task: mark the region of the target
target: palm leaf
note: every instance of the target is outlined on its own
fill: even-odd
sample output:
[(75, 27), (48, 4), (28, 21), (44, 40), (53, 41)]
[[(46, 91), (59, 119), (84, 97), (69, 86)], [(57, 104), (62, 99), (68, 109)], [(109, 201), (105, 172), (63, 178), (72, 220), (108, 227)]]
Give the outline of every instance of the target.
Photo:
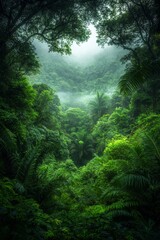
[(126, 73), (120, 78), (120, 82), (119, 82), (118, 86), (121, 92), (122, 93), (126, 94), (126, 95), (130, 93), (131, 93), (136, 90), (145, 82), (145, 78), (144, 78), (140, 69), (138, 67), (136, 70), (134, 66), (132, 66), (128, 69), (127, 69)]
[(133, 63), (128, 66), (125, 73), (120, 79), (120, 81), (118, 85), (121, 92), (122, 93), (126, 94), (126, 95), (131, 93), (140, 88), (144, 83), (153, 81), (151, 80), (156, 78), (159, 77), (160, 71), (160, 65), (159, 61), (154, 62), (149, 60), (145, 60), (140, 63), (142, 64)]

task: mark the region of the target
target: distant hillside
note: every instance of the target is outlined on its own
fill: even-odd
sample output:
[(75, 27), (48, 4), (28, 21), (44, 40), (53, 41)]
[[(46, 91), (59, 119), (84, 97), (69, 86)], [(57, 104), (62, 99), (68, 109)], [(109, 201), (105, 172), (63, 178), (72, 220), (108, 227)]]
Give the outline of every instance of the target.
[(92, 91), (102, 90), (105, 91), (109, 91), (109, 89), (112, 89), (116, 87), (120, 77), (122, 75), (124, 68), (120, 60), (124, 54), (124, 51), (120, 49), (112, 48), (107, 48), (102, 52), (97, 55), (93, 64), (89, 66), (84, 69), (83, 74), (85, 77), (84, 79), (85, 83), (85, 87), (88, 89), (92, 89)]
[(113, 48), (109, 48), (105, 49), (101, 53), (97, 54), (91, 64), (84, 67), (75, 63), (73, 59), (66, 60), (70, 58), (65, 58), (65, 57), (55, 53), (48, 53), (47, 48), (40, 43), (36, 43), (36, 50), (41, 64), (40, 73), (36, 75), (30, 77), (32, 83), (46, 83), (57, 91), (61, 91), (66, 92), (71, 91), (78, 92), (89, 91), (91, 92), (99, 90), (107, 91), (111, 88), (115, 88), (118, 82), (119, 78), (123, 72), (124, 67), (120, 61), (121, 57), (124, 55), (124, 51), (120, 49)]

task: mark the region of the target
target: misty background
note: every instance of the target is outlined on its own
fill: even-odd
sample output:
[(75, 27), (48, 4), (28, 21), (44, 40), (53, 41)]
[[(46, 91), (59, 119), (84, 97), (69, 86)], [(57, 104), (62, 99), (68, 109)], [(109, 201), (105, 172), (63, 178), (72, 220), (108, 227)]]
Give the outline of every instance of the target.
[(98, 91), (110, 96), (116, 91), (119, 80), (124, 71), (124, 67), (120, 60), (126, 52), (122, 49), (114, 46), (107, 46), (106, 44), (105, 48), (98, 46), (96, 40), (96, 31), (93, 25), (90, 26), (91, 35), (88, 41), (79, 45), (75, 43), (72, 46), (72, 55), (63, 55), (56, 53), (49, 52), (47, 44), (39, 42), (38, 40), (34, 40), (34, 44), (36, 51), (38, 57), (41, 65), (39, 73), (35, 75), (30, 77), (32, 84), (37, 84), (44, 83), (48, 85), (54, 89), (59, 97), (62, 104), (68, 107), (78, 107), (87, 105), (95, 96)]

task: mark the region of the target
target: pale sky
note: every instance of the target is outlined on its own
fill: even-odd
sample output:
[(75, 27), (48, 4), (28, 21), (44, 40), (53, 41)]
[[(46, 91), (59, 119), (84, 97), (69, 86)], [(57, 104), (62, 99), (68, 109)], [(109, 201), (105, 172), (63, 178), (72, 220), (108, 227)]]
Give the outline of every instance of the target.
[[(96, 35), (97, 35), (95, 27), (92, 25), (90, 25), (89, 28), (91, 30), (91, 34), (89, 40), (86, 42), (82, 43), (78, 45), (79, 44), (73, 43), (73, 44), (71, 48), (72, 50), (72, 54), (68, 56), (69, 55), (64, 55), (63, 57), (67, 59), (84, 65), (89, 63), (93, 60), (95, 55), (101, 51), (102, 51), (103, 47), (102, 49), (96, 42)], [(47, 51), (48, 49), (48, 47), (46, 43), (41, 44), (41, 47), (46, 48)], [(36, 40), (35, 39), (35, 44), (36, 42), (41, 43)]]
[(96, 30), (94, 26), (92, 24), (89, 28), (91, 31), (91, 35), (88, 41), (78, 45), (75, 42), (72, 46), (72, 55), (76, 57), (81, 58), (86, 56), (90, 54), (91, 55), (93, 55), (101, 51), (102, 50), (101, 46), (100, 48), (96, 42)]

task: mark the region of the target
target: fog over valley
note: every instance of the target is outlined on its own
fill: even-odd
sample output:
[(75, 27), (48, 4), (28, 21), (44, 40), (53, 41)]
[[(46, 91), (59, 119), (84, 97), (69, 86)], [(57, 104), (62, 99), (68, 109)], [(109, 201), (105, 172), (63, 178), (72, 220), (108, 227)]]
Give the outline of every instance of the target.
[(103, 92), (110, 97), (116, 89), (120, 78), (124, 70), (124, 66), (120, 60), (126, 52), (120, 48), (116, 48), (115, 46), (107, 46), (104, 48), (99, 47), (96, 41), (96, 32), (94, 27), (90, 25), (90, 29), (92, 33), (88, 41), (79, 45), (78, 46), (75, 42), (72, 47), (72, 54), (68, 56), (56, 53), (52, 53), (48, 52), (48, 48), (46, 44), (41, 43), (35, 39), (34, 43), (39, 60), (41, 65), (40, 72), (36, 75), (30, 77), (32, 84), (43, 83), (48, 85), (54, 89), (59, 97), (62, 104), (66, 104), (72, 106), (83, 106), (87, 104), (92, 99), (93, 99), (97, 92)]

